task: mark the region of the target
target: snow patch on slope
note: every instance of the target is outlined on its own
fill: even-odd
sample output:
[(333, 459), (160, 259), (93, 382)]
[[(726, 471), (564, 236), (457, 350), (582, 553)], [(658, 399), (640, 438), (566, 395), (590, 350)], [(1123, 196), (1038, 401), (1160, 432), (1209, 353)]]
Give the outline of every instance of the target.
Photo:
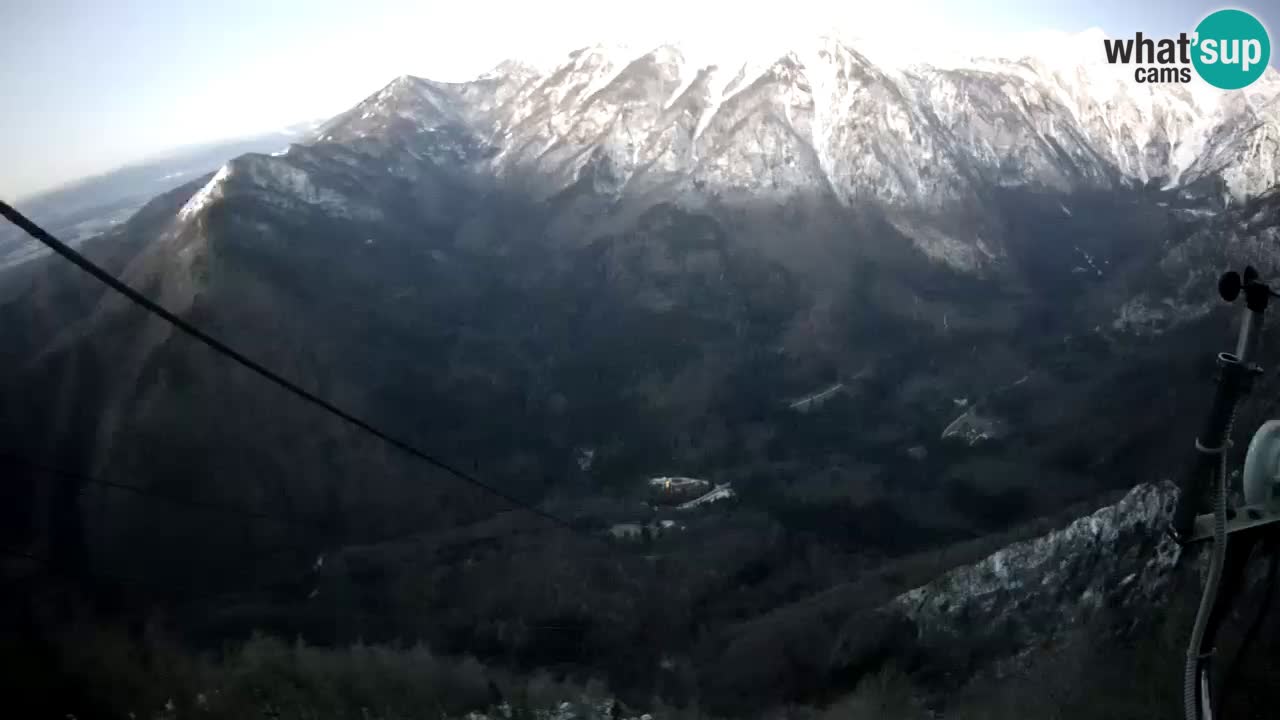
[(677, 510), (685, 511), (693, 509), (700, 506), (717, 502), (721, 500), (729, 499), (735, 497), (735, 492), (730, 483), (719, 484), (711, 491), (699, 497), (676, 506)]
[(188, 200), (180, 210), (178, 214), (179, 220), (186, 221), (190, 219), (222, 195), (222, 188), (231, 173), (231, 167), (229, 163), (220, 168), (206, 185)]

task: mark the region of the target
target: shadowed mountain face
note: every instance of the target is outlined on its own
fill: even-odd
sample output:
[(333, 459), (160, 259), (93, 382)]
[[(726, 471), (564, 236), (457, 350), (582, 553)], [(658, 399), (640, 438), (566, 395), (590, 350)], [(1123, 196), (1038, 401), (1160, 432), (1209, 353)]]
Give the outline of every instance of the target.
[[(692, 68), (673, 47), (632, 58), (587, 48), (547, 75), (513, 65), (464, 85), (402, 77), (283, 154), (239, 156), (217, 172), (153, 200), (128, 222), (86, 244), (85, 251), (138, 290), (323, 397), (595, 533), (641, 513), (646, 478), (677, 474), (735, 483), (737, 505), (700, 514), (697, 557), (724, 574), (688, 591), (663, 651), (713, 653), (701, 632), (758, 617), (883, 559), (983, 535), (1168, 470), (1171, 438), (1191, 438), (1211, 354), (1230, 337), (1212, 303), (1217, 272), (1246, 261), (1274, 271), (1277, 195), (1256, 192), (1274, 167), (1249, 156), (1247, 171), (1185, 154), (1199, 132), (1213, 135), (1208, 154), (1276, 127), (1237, 114), (1274, 112), (1274, 96), (1247, 107), (1206, 110), (1173, 93), (1146, 104), (1119, 94), (1104, 106), (1060, 74), (1024, 62), (909, 71), (880, 69), (850, 48), (829, 43), (767, 61)], [(537, 532), (492, 519), (503, 504), (406, 458), (269, 386), (49, 258), (0, 273), (0, 409), (6, 447), (71, 471), (281, 516), (278, 523), (206, 513), (26, 469), (17, 473), (11, 542), (96, 570), (153, 577), (196, 592), (292, 577), (324, 554), (411, 533), (429, 538), (454, 555), (365, 560), (363, 615), (332, 606), (280, 622), (338, 639), (419, 633), (438, 646), (546, 663), (552, 642), (495, 629), (510, 607), (480, 603), (482, 574), (516, 562), (485, 547)], [(768, 548), (780, 532), (840, 555), (839, 569), (795, 580)], [(424, 567), (444, 567), (417, 608), (483, 619), (433, 625), (382, 606)], [(550, 662), (603, 659), (624, 639), (605, 632)], [(640, 573), (601, 590), (625, 597), (651, 576)], [(553, 546), (529, 539), (531, 564), (553, 563)], [(480, 523), (479, 540), (439, 540), (455, 527)], [(696, 577), (692, 553), (664, 581)], [(570, 611), (545, 598), (548, 616)]]

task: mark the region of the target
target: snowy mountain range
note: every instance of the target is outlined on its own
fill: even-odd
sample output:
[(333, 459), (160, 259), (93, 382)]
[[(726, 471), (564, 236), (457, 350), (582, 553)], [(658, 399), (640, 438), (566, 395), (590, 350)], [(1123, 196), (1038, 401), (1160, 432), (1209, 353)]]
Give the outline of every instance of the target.
[[(975, 59), (937, 65), (877, 63), (846, 42), (823, 36), (776, 53), (766, 50), (711, 59), (689, 47), (665, 45), (639, 52), (622, 47), (591, 46), (574, 52), (560, 66), (544, 71), (511, 60), (469, 83), (445, 83), (404, 76), (321, 128), (313, 139), (383, 156), (404, 147), (396, 163), (427, 156), (499, 178), (537, 177), (535, 192), (546, 198), (582, 182), (608, 203), (587, 213), (596, 231), (623, 209), (669, 198), (692, 208), (733, 202), (795, 199), (888, 211), (891, 223), (928, 255), (959, 268), (975, 269), (1005, 255), (999, 231), (993, 226), (990, 188), (1015, 187), (1065, 192), (1149, 187), (1192, 190), (1218, 207), (1240, 203), (1276, 185), (1280, 175), (1280, 74), (1272, 70), (1245, 92), (1219, 92), (1198, 81), (1188, 86), (1138, 84), (1125, 72), (1101, 63), (1065, 64), (1061, 58)], [(297, 179), (288, 158), (255, 161), (263, 171)], [(1101, 54), (1101, 35), (1087, 34), (1074, 40)]]
[[(652, 626), (609, 635), (600, 657), (622, 657), (638, 644), (659, 654), (696, 652), (723, 696), (756, 707), (813, 686), (811, 633), (818, 624), (786, 621), (843, 574), (861, 596), (870, 567), (982, 537), (1164, 476), (1171, 438), (1193, 437), (1206, 361), (1225, 327), (1213, 287), (1218, 271), (1248, 263), (1279, 273), (1280, 78), (1273, 70), (1246, 92), (1221, 93), (1202, 86), (1143, 85), (1076, 52), (922, 62), (830, 37), (719, 54), (684, 46), (582, 48), (548, 69), (511, 61), (462, 84), (402, 76), (282, 152), (246, 154), (150, 202), (127, 222), (83, 244), (86, 252), (131, 285), (294, 381), (469, 467), (511, 495), (542, 503), (586, 529), (633, 517), (636, 480), (667, 472), (708, 479), (736, 496), (690, 513), (689, 546), (709, 553), (691, 571), (723, 573), (683, 593), (654, 592), (691, 620), (659, 638)], [(362, 438), (299, 404), (291, 404), (61, 264), (29, 262), (0, 274), (0, 322), (15, 329), (0, 356), (0, 419), (21, 446), (56, 450), (60, 466), (300, 519), (343, 518), (343, 538), (380, 565), (361, 610), (334, 607), (334, 626), (420, 633), (434, 647), (539, 653), (548, 639), (500, 630), (518, 607), (532, 628), (598, 610), (557, 589), (534, 611), (527, 593), (481, 602), (507, 586), (506, 552), (421, 555), (376, 540), (405, 527), (446, 534), (492, 517), (496, 504)], [(929, 577), (884, 572), (878, 609), (908, 618), (926, 646), (971, 616), (1037, 641), (995, 602), (1021, 594), (1042, 620), (1067, 606), (1030, 585), (1052, 569), (1066, 588), (1147, 602), (1170, 564), (1152, 532), (1169, 489), (1146, 484), (1116, 507), (1035, 542), (962, 560), (928, 561)], [(94, 561), (112, 570), (162, 572), (174, 584), (233, 585), (240, 557), (260, 557), (268, 539), (226, 524), (194, 525), (141, 499), (114, 495), (84, 522), (73, 493), (26, 493), (50, 533), (86, 538)], [(809, 573), (776, 546), (790, 526), (849, 563)], [(862, 631), (871, 621), (842, 604), (823, 618)], [(431, 583), (429, 597), (386, 604), (397, 589)], [(797, 653), (773, 652), (773, 635), (794, 629)], [(563, 588), (589, 575), (566, 561)], [(615, 627), (641, 615), (623, 610), (600, 624)], [(1101, 52), (1101, 38), (1089, 34), (1073, 40)], [(1126, 553), (1105, 560), (1118, 538)], [(1069, 616), (1090, 614), (1083, 598)]]
[[(555, 348), (586, 338), (583, 322), (655, 328), (648, 347), (699, 347), (646, 392), (680, 399), (642, 401), (671, 431), (709, 411), (719, 383), (735, 383), (749, 365), (769, 379), (753, 389), (781, 405), (834, 384), (861, 409), (858, 386), (905, 383), (917, 360), (985, 351), (1006, 358), (999, 378), (965, 361), (949, 363), (919, 406), (880, 398), (915, 443), (885, 437), (885, 453), (934, 442), (956, 418), (951, 398), (1011, 395), (1020, 409), (968, 408), (1014, 440), (1037, 413), (1029, 398), (1061, 392), (1082, 397), (1077, 371), (1055, 374), (1065, 348), (1094, 364), (1113, 333), (1151, 336), (1208, 315), (1213, 304), (1212, 277), (1221, 264), (1280, 265), (1269, 245), (1280, 133), (1280, 79), (1273, 70), (1246, 92), (1225, 93), (1200, 85), (1142, 85), (1075, 48), (1012, 59), (939, 59), (924, 65), (824, 36), (782, 48), (764, 46), (717, 57), (691, 46), (585, 47), (550, 69), (509, 61), (470, 82), (449, 83), (402, 76), (284, 151), (238, 156), (219, 171), (157, 200), (150, 213), (119, 234), (136, 253), (121, 268), (126, 281), (153, 287), (176, 311), (237, 315), (246, 328), (258, 322), (262, 302), (288, 308), (321, 291), (345, 313), (357, 297), (371, 317), (413, 324), (418, 312), (456, 306), (499, 348), (528, 341), (541, 348), (547, 407), (594, 408), (553, 387), (565, 360)], [(500, 377), (529, 369), (507, 366), (530, 351), (512, 346), (506, 358), (446, 340), (454, 330), (440, 326), (436, 342)], [(593, 319), (545, 306), (551, 294), (610, 309)], [(293, 318), (298, 342), (324, 342), (332, 326), (308, 326), (305, 304)], [(480, 289), (500, 277), (514, 306), (506, 317)], [(654, 367), (633, 353), (634, 368), (608, 387), (638, 383)], [(1088, 34), (1068, 39), (1101, 55), (1101, 36)], [(566, 431), (555, 443), (604, 444)], [(326, 287), (306, 289), (311, 277), (328, 277)], [(386, 360), (351, 357), (352, 368)], [(699, 393), (675, 389), (697, 377)], [(348, 342), (343, 353), (372, 353)], [(765, 363), (764, 346), (783, 359)]]

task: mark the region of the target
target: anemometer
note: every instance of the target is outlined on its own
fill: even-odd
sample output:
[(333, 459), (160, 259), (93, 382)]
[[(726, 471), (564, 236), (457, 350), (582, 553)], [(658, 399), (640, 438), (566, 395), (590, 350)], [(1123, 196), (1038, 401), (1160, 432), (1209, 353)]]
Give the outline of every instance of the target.
[[(1217, 632), (1230, 607), (1231, 601), (1243, 582), (1252, 551), (1264, 540), (1273, 541), (1280, 525), (1280, 420), (1269, 420), (1258, 429), (1249, 444), (1242, 475), (1242, 504), (1230, 506), (1226, 454), (1231, 445), (1231, 432), (1238, 404), (1263, 370), (1254, 360), (1267, 306), (1272, 298), (1280, 295), (1261, 281), (1255, 268), (1247, 266), (1243, 273), (1226, 272), (1217, 283), (1220, 297), (1232, 304), (1243, 295), (1245, 306), (1235, 352), (1218, 352), (1215, 395), (1205, 424), (1195, 443), (1196, 452), (1190, 472), (1183, 479), (1178, 503), (1169, 529), (1171, 534), (1183, 547), (1207, 541), (1212, 542), (1208, 576), (1188, 647), (1184, 675), (1184, 720), (1212, 720), (1220, 699), (1215, 696), (1210, 671), (1215, 652)], [(1211, 498), (1212, 512), (1198, 514), (1207, 495)]]

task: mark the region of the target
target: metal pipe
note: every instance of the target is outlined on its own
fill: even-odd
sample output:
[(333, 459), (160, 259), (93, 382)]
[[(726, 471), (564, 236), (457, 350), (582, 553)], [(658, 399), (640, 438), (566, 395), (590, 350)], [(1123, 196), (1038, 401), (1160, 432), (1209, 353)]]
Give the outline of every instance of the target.
[(1183, 699), (1184, 703), (1184, 720), (1211, 720), (1213, 716), (1208, 660), (1213, 649), (1214, 639), (1207, 634), (1210, 620), (1217, 606), (1223, 568), (1226, 558), (1227, 538), (1226, 534), (1227, 494), (1226, 490), (1227, 474), (1225, 447), (1218, 455), (1210, 482), (1215, 486), (1214, 501), (1214, 533), (1208, 574), (1187, 648), (1185, 657)]
[[(1229, 440), (1229, 425), (1248, 378), (1248, 370), (1236, 355), (1224, 352), (1217, 355), (1218, 373), (1213, 402), (1204, 426), (1196, 439), (1196, 452), (1189, 471), (1182, 479), (1179, 497), (1170, 529), (1175, 538), (1181, 543), (1191, 537), (1199, 502), (1203, 493), (1205, 478), (1211, 478), (1219, 459), (1218, 454)], [(1249, 345), (1243, 338), (1240, 344)]]
[(1246, 308), (1238, 338), (1235, 355), (1239, 358), (1242, 363), (1248, 364), (1257, 346), (1257, 342), (1262, 330), (1264, 316), (1262, 312)]

